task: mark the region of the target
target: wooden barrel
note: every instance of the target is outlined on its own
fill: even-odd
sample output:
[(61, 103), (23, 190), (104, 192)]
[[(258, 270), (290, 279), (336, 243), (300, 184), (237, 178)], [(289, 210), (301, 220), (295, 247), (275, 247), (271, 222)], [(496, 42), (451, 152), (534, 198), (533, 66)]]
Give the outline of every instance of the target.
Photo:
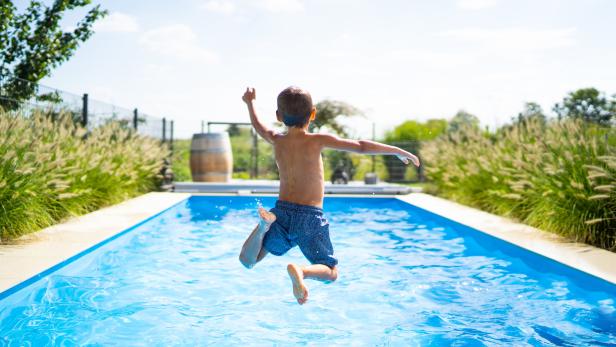
[(193, 181), (198, 182), (226, 182), (230, 181), (232, 172), (233, 164), (230, 140), (227, 132), (219, 133), (206, 133), (194, 134), (191, 142), (190, 163), (191, 172)]

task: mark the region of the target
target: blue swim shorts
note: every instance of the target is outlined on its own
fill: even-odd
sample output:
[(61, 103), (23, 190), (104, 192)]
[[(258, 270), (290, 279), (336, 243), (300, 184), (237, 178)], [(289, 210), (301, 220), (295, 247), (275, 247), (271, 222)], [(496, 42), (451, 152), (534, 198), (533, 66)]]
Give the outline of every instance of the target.
[(269, 231), (264, 235), (263, 246), (268, 252), (278, 256), (285, 254), (286, 252), (297, 245), (300, 249), (305, 257), (313, 264), (322, 264), (332, 268), (337, 265), (338, 261), (333, 255), (333, 248), (329, 234), (329, 224), (327, 220), (323, 215), (323, 209), (316, 207), (297, 204), (278, 200), (274, 208), (269, 211), (276, 215), (276, 220), (270, 227)]

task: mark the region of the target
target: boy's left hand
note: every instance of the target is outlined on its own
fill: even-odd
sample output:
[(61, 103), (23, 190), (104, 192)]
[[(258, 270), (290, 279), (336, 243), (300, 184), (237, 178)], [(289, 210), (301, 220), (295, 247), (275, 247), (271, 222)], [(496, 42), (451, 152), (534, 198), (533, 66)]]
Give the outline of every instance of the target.
[(249, 103), (256, 99), (256, 92), (254, 88), (247, 88), (242, 98), (243, 101), (248, 104)]
[(418, 157), (410, 153), (406, 152), (405, 153), (401, 155), (397, 155), (398, 159), (400, 159), (403, 163), (408, 164), (411, 162), (417, 167), (421, 166), (420, 165), (420, 162)]

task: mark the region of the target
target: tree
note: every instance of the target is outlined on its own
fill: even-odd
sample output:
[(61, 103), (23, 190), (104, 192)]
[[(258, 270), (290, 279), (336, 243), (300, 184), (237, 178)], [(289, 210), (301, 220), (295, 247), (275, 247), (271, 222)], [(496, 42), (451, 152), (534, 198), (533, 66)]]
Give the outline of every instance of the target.
[(238, 136), (241, 134), (239, 126), (236, 124), (230, 124), (227, 129), (227, 131), (230, 137)]
[(581, 119), (602, 125), (609, 125), (612, 119), (616, 119), (616, 95), (609, 99), (595, 88), (584, 88), (570, 93), (563, 99), (562, 103), (557, 103), (553, 109), (557, 114), (559, 118), (567, 117)]
[(512, 118), (513, 124), (520, 124), (536, 120), (541, 124), (545, 125), (547, 118), (543, 111), (542, 107), (538, 104), (534, 102), (526, 102), (523, 111), (519, 113), (517, 117)]
[(37, 82), (50, 74), (52, 70), (67, 60), (74, 54), (80, 43), (90, 38), (93, 33), (92, 26), (96, 21), (106, 15), (107, 11), (101, 9), (99, 5), (92, 7), (73, 29), (65, 32), (60, 25), (61, 20), (65, 12), (89, 5), (92, 0), (54, 0), (51, 5), (44, 5), (42, 1), (32, 0), (24, 12), (19, 14), (16, 7), (10, 0), (0, 0), (0, 89), (4, 98), (0, 100), (0, 105), (12, 109), (19, 107), (19, 102), (31, 98), (37, 91)]
[(344, 126), (337, 121), (341, 117), (350, 117), (362, 115), (361, 111), (355, 107), (342, 101), (328, 100), (327, 99), (317, 103), (315, 106), (317, 110), (317, 114), (315, 120), (310, 125), (310, 131), (317, 132), (323, 128), (327, 128), (332, 131), (341, 136), (349, 136)]
[(467, 127), (478, 128), (480, 122), (478, 118), (474, 115), (465, 111), (466, 110), (459, 110), (449, 122), (448, 132), (454, 132), (458, 131), (463, 128)]
[(448, 123), (445, 119), (431, 119), (423, 123), (409, 120), (397, 126), (391, 131), (387, 132), (385, 139), (388, 142), (395, 142), (408, 141), (412, 142), (425, 141), (433, 139), (444, 133), (447, 129)]

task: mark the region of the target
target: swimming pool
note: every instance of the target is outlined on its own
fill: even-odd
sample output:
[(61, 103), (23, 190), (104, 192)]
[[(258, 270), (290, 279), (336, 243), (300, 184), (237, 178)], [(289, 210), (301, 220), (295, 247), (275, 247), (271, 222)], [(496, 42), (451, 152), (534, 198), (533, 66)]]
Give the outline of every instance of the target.
[(326, 198), (325, 206), (340, 271), (338, 282), (330, 284), (309, 281), (310, 301), (302, 307), (295, 302), (285, 267), (288, 262), (305, 263), (297, 247), (284, 257), (268, 256), (252, 270), (245, 270), (237, 259), (242, 243), (257, 222), (256, 205), (273, 206), (275, 198), (194, 196), (30, 284), (0, 294), (0, 345), (241, 345), (286, 345), (295, 344), (328, 345), (547, 345), (613, 345), (616, 340), (616, 286), (393, 198)]

